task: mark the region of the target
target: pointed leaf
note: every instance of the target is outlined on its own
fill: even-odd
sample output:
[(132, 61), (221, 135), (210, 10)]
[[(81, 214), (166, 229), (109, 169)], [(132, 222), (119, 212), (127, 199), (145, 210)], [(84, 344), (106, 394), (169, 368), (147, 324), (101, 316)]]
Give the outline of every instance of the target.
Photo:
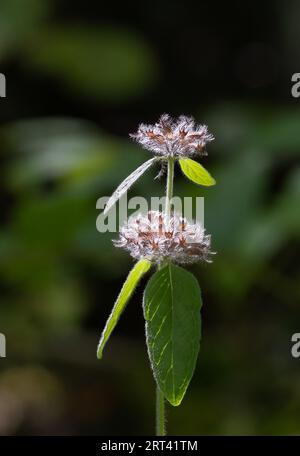
[(111, 208), (122, 196), (132, 185), (157, 159), (158, 158), (154, 157), (144, 163), (129, 175), (117, 188), (113, 194), (109, 199), (104, 210), (103, 214), (105, 215)]
[(200, 309), (202, 304), (200, 288), (196, 279), (192, 274), (181, 267), (169, 264), (154, 274), (147, 284), (144, 295), (144, 314), (146, 322), (146, 335), (149, 355), (156, 382), (168, 401), (174, 406), (179, 405), (184, 396), (194, 371), (199, 350), (201, 333)]
[(144, 274), (148, 271), (152, 264), (146, 259), (142, 259), (136, 264), (130, 272), (124, 284), (118, 297), (101, 336), (97, 351), (97, 356), (100, 360), (102, 357), (104, 347), (117, 323), (121, 314), (134, 291), (138, 283)]
[(205, 186), (211, 186), (216, 184), (215, 180), (204, 167), (197, 162), (191, 159), (187, 158), (178, 159), (181, 169), (186, 177), (197, 184)]

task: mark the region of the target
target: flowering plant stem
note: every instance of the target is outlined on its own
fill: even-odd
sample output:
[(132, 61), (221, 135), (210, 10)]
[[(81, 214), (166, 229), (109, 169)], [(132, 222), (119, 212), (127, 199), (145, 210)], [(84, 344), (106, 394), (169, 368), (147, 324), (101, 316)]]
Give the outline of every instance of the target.
[(166, 220), (169, 221), (171, 213), (171, 202), (173, 195), (173, 190), (174, 170), (174, 159), (171, 157), (169, 157), (168, 160), (167, 182), (166, 193), (166, 205), (165, 209), (166, 215)]
[(210, 235), (205, 234), (205, 229), (201, 223), (186, 218), (172, 207), (174, 172), (175, 161), (189, 180), (199, 185), (210, 186), (217, 183), (204, 167), (189, 157), (204, 155), (205, 144), (213, 140), (205, 125), (196, 125), (192, 117), (181, 116), (176, 120), (164, 114), (155, 125), (141, 124), (137, 133), (131, 136), (145, 148), (154, 152), (156, 156), (142, 164), (121, 183), (108, 201), (104, 212), (104, 216), (152, 164), (163, 162), (160, 177), (167, 163), (166, 193), (164, 210), (149, 211), (145, 214), (134, 215), (122, 226), (118, 240), (114, 240), (114, 245), (126, 249), (137, 261), (126, 279), (102, 334), (96, 355), (101, 359), (103, 350), (125, 307), (142, 278), (152, 266), (156, 265), (157, 269), (147, 283), (143, 296), (143, 311), (145, 319), (148, 354), (156, 383), (156, 436), (166, 436), (165, 408), (167, 402), (174, 406), (179, 406), (187, 390), (195, 369), (201, 341), (201, 310), (202, 304), (201, 291), (196, 277), (178, 264), (191, 264), (197, 262), (211, 262)]
[[(166, 436), (165, 419), (165, 402), (164, 395), (161, 391), (158, 385), (156, 387), (156, 436)], [(168, 159), (167, 181), (166, 194), (166, 200), (165, 211), (167, 223), (169, 223), (170, 218), (171, 214), (171, 205), (173, 194), (174, 169), (175, 160), (170, 156)]]

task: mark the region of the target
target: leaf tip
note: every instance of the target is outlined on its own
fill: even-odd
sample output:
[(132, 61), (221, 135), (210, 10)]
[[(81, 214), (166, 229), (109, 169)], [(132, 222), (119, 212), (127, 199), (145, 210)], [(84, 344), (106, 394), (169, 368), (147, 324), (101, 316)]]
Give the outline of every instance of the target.
[(211, 180), (211, 184), (210, 182), (209, 186), (213, 186), (216, 185), (217, 182), (216, 181), (212, 176)]
[(97, 350), (97, 359), (100, 360), (102, 359), (103, 355), (104, 344), (103, 343), (103, 339), (101, 336), (101, 338), (98, 345)]
[(97, 359), (100, 360), (101, 360), (103, 356), (103, 352), (101, 348), (98, 348), (97, 351)]
[(181, 404), (183, 397), (184, 396), (179, 396), (181, 397), (177, 397), (167, 398), (168, 401), (172, 406), (177, 407)]

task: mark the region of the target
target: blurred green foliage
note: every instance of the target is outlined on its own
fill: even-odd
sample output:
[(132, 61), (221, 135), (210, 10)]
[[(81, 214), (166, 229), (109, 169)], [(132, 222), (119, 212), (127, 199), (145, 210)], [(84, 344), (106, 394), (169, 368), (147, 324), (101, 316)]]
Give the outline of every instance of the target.
[[(142, 112), (154, 87), (158, 84), (157, 102), (161, 101), (159, 54), (133, 27), (99, 24), (88, 26), (63, 15), (58, 26), (49, 2), (30, 0), (25, 8), (20, 0), (1, 1), (0, 30), (0, 61), (7, 65), (17, 83), (22, 84), (22, 79), (59, 84), (58, 97), (63, 93), (74, 109), (54, 108), (49, 98), (42, 110), (38, 102), (39, 95), (33, 93), (33, 106), (24, 119), (10, 103), (17, 103), (10, 91), (1, 107), (3, 120), (0, 132), (2, 167), (2, 225), (0, 235), (0, 276), (1, 284), (0, 329), (7, 337), (8, 357), (0, 360), (0, 434), (152, 434), (154, 418), (154, 386), (145, 348), (140, 286), (121, 320), (101, 363), (95, 359), (98, 338), (131, 262), (127, 255), (111, 245), (112, 234), (99, 234), (96, 230), (96, 201), (101, 196), (110, 194), (117, 184), (149, 156), (120, 134), (115, 125), (116, 118), (133, 130), (137, 127), (133, 117), (143, 121)], [(299, 209), (300, 191), (299, 138), (300, 110), (298, 106), (264, 101), (225, 101), (213, 99), (206, 108), (194, 113), (199, 121), (205, 119), (216, 139), (203, 163), (217, 180), (217, 185), (209, 189), (194, 187), (177, 171), (175, 195), (205, 196), (205, 221), (217, 254), (212, 265), (193, 267), (203, 291), (203, 342), (196, 374), (186, 398), (180, 408), (169, 410), (168, 426), (171, 434), (285, 434), (298, 433), (300, 367), (290, 354), (290, 336), (299, 330), (299, 266), (298, 255), (300, 224)], [(129, 195), (163, 195), (165, 183), (152, 180), (158, 170), (149, 170), (133, 188)], [(94, 113), (96, 101), (109, 107), (110, 122), (98, 122)], [(149, 109), (147, 116), (155, 120), (157, 108)], [(178, 95), (177, 111), (183, 109)], [(80, 113), (81, 99), (86, 107)]]
[(39, 28), (43, 22), (43, 19), (46, 18), (49, 10), (49, 4), (48, 0), (28, 0), (25, 9), (23, 0), (2, 0), (0, 7), (1, 14), (0, 17), (0, 59), (2, 60), (14, 52), (20, 52), (23, 48), (29, 36), (32, 36), (33, 31)]
[(107, 99), (111, 102), (134, 96), (142, 91), (155, 80), (157, 71), (155, 59), (149, 48), (141, 41), (139, 36), (125, 29), (103, 27), (97, 28), (79, 26), (60, 27), (54, 26), (44, 31), (30, 43), (29, 53), (25, 52), (23, 56), (25, 64), (34, 70), (41, 71), (64, 83), (68, 87), (79, 97), (88, 96), (95, 100)]

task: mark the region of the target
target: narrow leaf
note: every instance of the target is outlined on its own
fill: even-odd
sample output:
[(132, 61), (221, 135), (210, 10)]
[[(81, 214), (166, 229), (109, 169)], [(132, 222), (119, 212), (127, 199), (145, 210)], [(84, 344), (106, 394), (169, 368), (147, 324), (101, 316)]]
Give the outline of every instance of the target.
[(158, 158), (154, 157), (144, 163), (134, 171), (120, 184), (112, 195), (109, 199), (104, 210), (103, 214), (106, 215), (107, 213), (111, 208), (122, 196), (133, 184), (157, 159)]
[(205, 186), (211, 186), (216, 184), (215, 180), (205, 168), (197, 162), (191, 159), (187, 158), (183, 158), (178, 160), (182, 171), (186, 177), (197, 184)]
[(124, 309), (127, 303), (130, 298), (143, 275), (149, 270), (151, 264), (147, 259), (143, 259), (136, 263), (130, 272), (124, 284), (118, 297), (101, 336), (97, 351), (97, 355), (98, 359), (102, 359), (103, 350), (110, 336), (118, 321), (120, 316)]
[(176, 407), (181, 403), (191, 379), (194, 371), (199, 350), (201, 333), (200, 309), (202, 304), (200, 288), (196, 279), (192, 274), (181, 267), (169, 264), (154, 274), (149, 281), (144, 292), (144, 314), (146, 322), (146, 334), (149, 357), (157, 384), (169, 402)]

